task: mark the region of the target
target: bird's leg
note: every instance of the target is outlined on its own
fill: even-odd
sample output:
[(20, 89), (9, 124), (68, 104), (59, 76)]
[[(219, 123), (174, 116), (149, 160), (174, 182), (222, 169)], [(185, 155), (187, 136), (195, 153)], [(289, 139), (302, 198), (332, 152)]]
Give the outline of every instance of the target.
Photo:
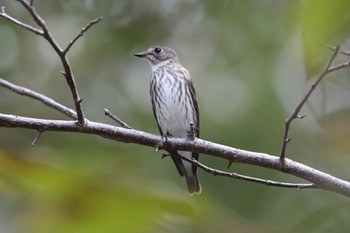
[[(155, 147), (155, 153), (159, 153), (157, 152), (159, 151), (161, 146), (163, 145), (161, 144), (164, 144), (168, 142), (168, 134), (165, 134), (161, 136), (163, 143), (160, 144)], [(165, 157), (164, 155), (163, 157)]]
[(163, 136), (162, 134), (162, 139), (164, 142), (165, 143), (169, 142), (168, 141), (168, 134), (164, 134)]
[(190, 132), (188, 132), (188, 137), (192, 142), (196, 137), (196, 136), (194, 124), (193, 122), (190, 122)]

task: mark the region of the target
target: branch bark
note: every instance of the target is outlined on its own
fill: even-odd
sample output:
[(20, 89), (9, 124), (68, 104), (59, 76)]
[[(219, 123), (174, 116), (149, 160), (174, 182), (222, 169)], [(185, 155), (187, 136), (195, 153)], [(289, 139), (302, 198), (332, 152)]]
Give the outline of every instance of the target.
[(13, 84), (4, 79), (0, 78), (0, 86), (1, 86), (10, 90), (18, 94), (32, 98), (37, 100), (41, 102), (47, 106), (52, 108), (57, 111), (62, 113), (72, 119), (78, 120), (77, 119), (77, 115), (75, 111), (69, 108), (68, 108), (52, 99), (44, 95), (27, 88)]

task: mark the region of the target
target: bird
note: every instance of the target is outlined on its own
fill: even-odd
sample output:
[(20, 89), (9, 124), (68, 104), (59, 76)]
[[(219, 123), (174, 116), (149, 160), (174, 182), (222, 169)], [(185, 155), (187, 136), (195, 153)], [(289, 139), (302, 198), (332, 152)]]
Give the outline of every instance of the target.
[[(175, 51), (168, 46), (153, 46), (142, 52), (133, 54), (137, 57), (145, 59), (151, 67), (152, 72), (150, 82), (150, 93), (153, 111), (160, 133), (163, 139), (167, 140), (168, 137), (188, 138), (199, 137), (199, 117), (198, 102), (196, 98), (196, 94), (194, 85), (188, 70), (182, 66)], [(194, 159), (198, 161), (199, 153), (184, 151), (167, 151), (172, 159), (181, 177), (186, 180), (189, 195), (200, 194), (202, 189), (197, 174), (197, 166), (183, 159), (181, 159), (179, 155), (189, 159)]]

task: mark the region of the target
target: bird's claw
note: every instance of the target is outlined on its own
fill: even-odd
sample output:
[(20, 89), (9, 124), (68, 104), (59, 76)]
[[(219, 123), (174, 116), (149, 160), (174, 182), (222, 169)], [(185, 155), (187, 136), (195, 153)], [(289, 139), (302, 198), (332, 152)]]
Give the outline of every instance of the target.
[(155, 149), (154, 153), (157, 154), (159, 151), (160, 150), (158, 146), (156, 146)]
[(168, 141), (168, 136), (169, 135), (165, 134), (163, 136), (162, 134), (162, 139), (164, 142), (165, 143), (169, 142)]
[(165, 158), (165, 157), (169, 156), (169, 153), (165, 152), (167, 153), (163, 153), (161, 159)]

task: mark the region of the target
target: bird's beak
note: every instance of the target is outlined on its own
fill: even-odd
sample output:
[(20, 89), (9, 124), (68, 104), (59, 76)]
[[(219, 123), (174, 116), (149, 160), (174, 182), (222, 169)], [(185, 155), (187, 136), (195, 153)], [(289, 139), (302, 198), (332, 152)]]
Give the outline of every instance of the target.
[(135, 53), (134, 56), (138, 57), (143, 58), (147, 56), (147, 52), (145, 51), (146, 52)]

